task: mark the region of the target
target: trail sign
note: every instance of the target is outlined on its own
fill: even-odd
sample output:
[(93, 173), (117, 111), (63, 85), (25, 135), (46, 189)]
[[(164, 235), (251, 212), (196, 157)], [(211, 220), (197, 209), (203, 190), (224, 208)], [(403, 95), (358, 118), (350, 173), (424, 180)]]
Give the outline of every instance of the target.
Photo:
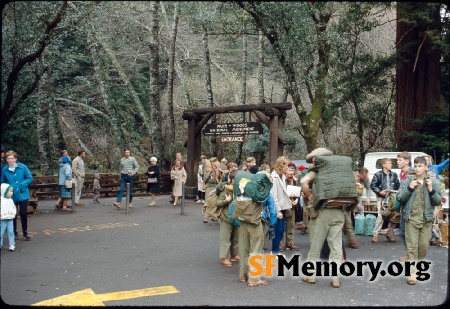
[(215, 135), (236, 135), (259, 134), (263, 134), (263, 128), (261, 122), (248, 122), (246, 123), (233, 123), (211, 124), (207, 124), (202, 131), (204, 135), (208, 136)]
[(244, 142), (245, 138), (245, 136), (220, 136), (221, 142)]

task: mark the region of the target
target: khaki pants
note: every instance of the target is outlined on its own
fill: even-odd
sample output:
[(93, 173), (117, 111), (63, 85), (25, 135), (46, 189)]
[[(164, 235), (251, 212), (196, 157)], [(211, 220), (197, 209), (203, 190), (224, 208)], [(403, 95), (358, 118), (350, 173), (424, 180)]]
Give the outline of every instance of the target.
[(356, 238), (354, 232), (352, 219), (351, 221), (351, 215), (350, 211), (344, 211), (345, 222), (344, 225), (344, 229), (350, 243), (351, 242), (356, 242)]
[(84, 181), (84, 178), (77, 176), (79, 177), (75, 177), (76, 182), (75, 193), (75, 203), (78, 203), (80, 199), (81, 195), (81, 193)]
[[(208, 194), (216, 187), (214, 186), (207, 186), (205, 190), (205, 200), (207, 195), (208, 197)], [(202, 209), (203, 217), (204, 221), (205, 219), (208, 220), (209, 216), (205, 213), (206, 207), (204, 204)]]
[[(374, 230), (373, 231), (373, 235), (377, 237), (382, 227), (384, 219), (381, 214), (382, 210), (382, 202), (383, 198), (379, 197), (377, 197), (377, 209), (378, 213), (375, 224)], [(393, 236), (393, 230), (394, 228), (390, 222), (389, 223), (386, 236)]]
[(233, 224), (221, 219), (220, 222), (220, 259), (229, 257), (228, 253), (230, 252), (231, 256), (235, 256), (238, 255), (239, 232), (239, 228)]
[[(423, 260), (426, 256), (429, 243), (431, 236), (431, 222), (424, 223), (422, 228), (418, 228), (408, 221), (405, 224), (405, 236), (407, 251), (407, 255), (410, 261), (414, 261), (415, 262)], [(415, 272), (415, 266), (412, 266), (410, 271)]]
[[(335, 262), (339, 270), (342, 260), (342, 230), (345, 220), (343, 211), (339, 208), (325, 208), (319, 211), (319, 215), (314, 219), (310, 219), (308, 226), (309, 232), (310, 244), (311, 246), (308, 254), (307, 261), (312, 262), (320, 261), (320, 255), (324, 242), (327, 241), (330, 249), (329, 262)], [(332, 281), (338, 281), (338, 276), (332, 276)], [(315, 279), (315, 272), (310, 278)]]
[(295, 219), (295, 213), (294, 209), (288, 209), (290, 210), (286, 210), (286, 213), (290, 212), (291, 216), (286, 218), (286, 236), (287, 240), (285, 245), (290, 246), (294, 245), (294, 239)]
[(248, 261), (249, 257), (258, 254), (262, 254), (261, 250), (260, 252), (261, 244), (264, 239), (261, 224), (257, 226), (252, 224), (241, 222), (239, 229), (239, 246), (240, 260), (239, 277), (248, 276), (248, 280), (255, 282), (260, 280), (260, 276), (254, 277), (249, 277), (249, 265)]

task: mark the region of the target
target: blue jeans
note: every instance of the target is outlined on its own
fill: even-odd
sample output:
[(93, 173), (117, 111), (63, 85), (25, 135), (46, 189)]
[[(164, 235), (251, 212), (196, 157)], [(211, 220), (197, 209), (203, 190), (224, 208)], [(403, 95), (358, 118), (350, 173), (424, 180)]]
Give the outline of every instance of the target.
[(15, 219), (7, 219), (3, 220), (0, 220), (1, 224), (1, 230), (0, 247), (4, 246), (3, 245), (3, 237), (6, 230), (8, 236), (8, 240), (9, 246), (15, 246), (14, 232), (13, 227), (13, 220)]
[(273, 240), (272, 241), (272, 253), (274, 254), (278, 254), (279, 252), (279, 247), (280, 243), (283, 238), (283, 236), (285, 229), (286, 223), (286, 219), (284, 215), (282, 219), (277, 219), (277, 222), (275, 226), (275, 236)]
[(126, 188), (126, 183), (130, 183), (130, 199), (129, 201), (131, 204), (133, 196), (134, 177), (135, 176), (129, 176), (126, 174), (121, 174), (120, 183), (120, 190), (117, 197), (117, 202), (121, 202), (124, 192)]

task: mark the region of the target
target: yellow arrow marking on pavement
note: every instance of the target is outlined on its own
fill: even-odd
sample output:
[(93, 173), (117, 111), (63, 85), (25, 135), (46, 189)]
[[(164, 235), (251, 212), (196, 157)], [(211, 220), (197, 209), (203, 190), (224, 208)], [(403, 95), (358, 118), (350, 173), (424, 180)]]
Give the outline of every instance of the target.
[(92, 289), (86, 289), (37, 303), (31, 305), (33, 306), (105, 306), (103, 302), (106, 301), (122, 300), (141, 297), (178, 293), (181, 292), (172, 286), (163, 286), (144, 289), (115, 292), (99, 294), (95, 294)]

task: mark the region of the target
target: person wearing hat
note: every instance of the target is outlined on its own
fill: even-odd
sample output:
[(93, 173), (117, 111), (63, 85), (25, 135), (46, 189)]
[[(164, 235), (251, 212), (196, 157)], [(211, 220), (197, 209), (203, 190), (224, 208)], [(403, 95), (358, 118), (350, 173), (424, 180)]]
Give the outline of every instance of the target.
[[(291, 250), (298, 251), (299, 247), (294, 244), (294, 230), (296, 218), (300, 216), (296, 213), (300, 211), (299, 198), (291, 194), (290, 199), (292, 204), (292, 208), (286, 210), (286, 250)], [(288, 167), (285, 173), (286, 179), (286, 185), (298, 186), (297, 178), (294, 175), (296, 169), (296, 165), (292, 161), (288, 163)], [(284, 250), (283, 244), (281, 242), (280, 247), (280, 251)]]
[(228, 161), (224, 158), (222, 158), (220, 162), (220, 169), (223, 171), (227, 171), (227, 165)]
[[(62, 159), (65, 155), (66, 156), (69, 158), (70, 161), (70, 156), (68, 156), (68, 151), (64, 149), (65, 150), (61, 150), (60, 155), (60, 157), (57, 162), (58, 176), (59, 179), (59, 171), (62, 163)], [(63, 206), (61, 206), (62, 200), (59, 193), (57, 201), (54, 208), (59, 209)]]
[(247, 165), (247, 169), (250, 169), (251, 166), (256, 165), (256, 159), (253, 157), (247, 157), (246, 161)]
[(150, 194), (151, 200), (150, 204), (147, 205), (149, 206), (155, 206), (156, 204), (156, 198), (155, 194), (156, 194), (161, 192), (160, 185), (160, 172), (159, 165), (157, 165), (157, 158), (155, 157), (151, 157), (150, 159), (150, 163), (151, 163), (147, 171), (148, 179), (147, 185), (147, 189), (146, 191)]
[[(315, 263), (320, 260), (320, 254), (326, 240), (330, 249), (330, 253), (329, 258), (330, 262), (335, 262), (339, 267), (341, 263), (343, 254), (342, 247), (342, 229), (344, 225), (344, 213), (341, 208), (329, 208), (323, 207), (319, 211), (312, 209), (310, 211), (319, 213), (314, 215), (310, 212), (310, 220), (308, 226), (310, 231), (309, 235), (310, 241), (310, 250), (307, 257), (307, 261)], [(316, 179), (316, 173), (313, 166), (311, 169), (301, 180), (302, 193), (305, 201), (305, 207), (312, 206), (313, 199), (310, 187)], [(316, 156), (332, 156), (333, 152), (325, 148), (317, 148), (306, 156), (307, 163), (314, 164)], [(311, 276), (305, 276), (302, 280), (313, 285), (316, 281), (315, 274)], [(332, 276), (331, 281), (331, 285), (335, 288), (340, 288), (340, 283), (337, 276)]]
[(72, 188), (68, 188), (64, 185), (66, 180), (72, 181), (72, 170), (70, 158), (68, 156), (64, 156), (61, 161), (62, 162), (60, 166), (58, 181), (58, 184), (60, 189), (60, 193), (59, 197), (61, 198), (62, 206), (58, 209), (66, 210), (70, 210), (67, 206), (69, 199), (71, 199), (72, 195)]

